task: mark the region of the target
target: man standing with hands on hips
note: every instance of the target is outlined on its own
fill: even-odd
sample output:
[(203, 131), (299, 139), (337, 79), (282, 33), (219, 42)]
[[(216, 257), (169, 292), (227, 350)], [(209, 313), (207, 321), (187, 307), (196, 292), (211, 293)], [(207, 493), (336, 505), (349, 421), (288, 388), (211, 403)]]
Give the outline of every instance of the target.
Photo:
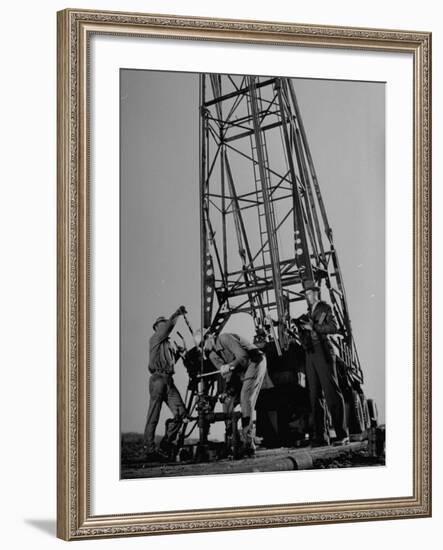
[(328, 336), (338, 331), (331, 307), (324, 301), (320, 300), (320, 289), (312, 280), (306, 280), (303, 288), (308, 305), (308, 313), (309, 321), (302, 324), (302, 328), (310, 334), (309, 345), (305, 345), (306, 357), (306, 372), (314, 424), (314, 445), (330, 445), (326, 421), (326, 411), (323, 398), (323, 393), (332, 418), (333, 425), (336, 435), (335, 445), (343, 445), (349, 442), (349, 436), (345, 418), (344, 399), (338, 381), (336, 367), (335, 354)]

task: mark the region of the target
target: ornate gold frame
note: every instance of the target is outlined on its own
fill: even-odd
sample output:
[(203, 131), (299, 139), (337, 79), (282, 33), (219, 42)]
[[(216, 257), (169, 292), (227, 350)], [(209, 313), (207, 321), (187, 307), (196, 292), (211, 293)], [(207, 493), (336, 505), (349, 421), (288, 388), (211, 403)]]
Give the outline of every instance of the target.
[[(66, 540), (101, 537), (174, 533), (388, 519), (431, 516), (431, 195), (431, 33), (420, 32), (320, 26), (254, 21), (243, 21), (81, 10), (65, 10), (58, 13), (58, 356), (58, 536)], [(87, 354), (88, 326), (88, 216), (87, 49), (89, 37), (94, 33), (192, 39), (359, 49), (412, 53), (414, 61), (414, 221), (413, 264), (414, 287), (414, 449), (412, 497), (306, 504), (196, 510), (127, 515), (92, 516), (89, 509), (88, 472), (88, 427), (87, 400), (88, 358)]]

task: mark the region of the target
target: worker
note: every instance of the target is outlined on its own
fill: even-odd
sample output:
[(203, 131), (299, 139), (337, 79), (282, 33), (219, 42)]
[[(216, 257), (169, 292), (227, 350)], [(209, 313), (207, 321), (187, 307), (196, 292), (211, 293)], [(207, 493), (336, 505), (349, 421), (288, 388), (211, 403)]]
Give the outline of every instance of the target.
[[(186, 314), (185, 306), (181, 306), (168, 318), (161, 316), (157, 318), (153, 325), (154, 332), (149, 341), (149, 371), (151, 375), (149, 381), (149, 395), (150, 399), (144, 435), (144, 439), (146, 451), (146, 462), (164, 462), (170, 459), (173, 451), (173, 443), (186, 415), (186, 410), (181, 396), (173, 381), (174, 367), (177, 358), (169, 338), (179, 316)], [(167, 404), (174, 417), (166, 422), (166, 432), (158, 450), (155, 445), (155, 431), (158, 423), (163, 401)]]
[(232, 414), (238, 399), (240, 403), (242, 428), (240, 434), (242, 445), (241, 455), (246, 456), (254, 456), (256, 451), (254, 436), (254, 412), (257, 399), (267, 372), (265, 355), (253, 344), (236, 334), (224, 333), (217, 337), (211, 333), (207, 333), (204, 345), (204, 350), (206, 355), (227, 381), (234, 376), (240, 380), (240, 392), (229, 392), (225, 398), (223, 404), (224, 411), (228, 416)]
[(336, 436), (334, 445), (343, 445), (349, 442), (349, 436), (346, 424), (345, 415), (344, 399), (338, 382), (334, 350), (328, 336), (338, 332), (335, 320), (330, 305), (320, 299), (320, 288), (311, 280), (306, 280), (304, 286), (304, 292), (308, 307), (308, 314), (301, 328), (308, 333), (309, 339), (303, 339), (306, 355), (306, 376), (309, 390), (314, 427), (313, 445), (320, 446), (330, 444), (330, 437), (327, 429), (325, 400), (330, 413)]

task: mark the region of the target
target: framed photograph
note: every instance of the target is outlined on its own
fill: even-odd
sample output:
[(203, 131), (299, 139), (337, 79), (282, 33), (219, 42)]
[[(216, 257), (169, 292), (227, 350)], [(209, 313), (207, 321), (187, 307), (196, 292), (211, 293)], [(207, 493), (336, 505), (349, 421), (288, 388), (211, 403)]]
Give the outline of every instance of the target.
[(336, 27), (68, 9), (58, 13), (58, 536), (64, 540), (420, 517), (431, 516), (431, 328), (430, 234), (431, 166), (431, 36), (428, 32)]

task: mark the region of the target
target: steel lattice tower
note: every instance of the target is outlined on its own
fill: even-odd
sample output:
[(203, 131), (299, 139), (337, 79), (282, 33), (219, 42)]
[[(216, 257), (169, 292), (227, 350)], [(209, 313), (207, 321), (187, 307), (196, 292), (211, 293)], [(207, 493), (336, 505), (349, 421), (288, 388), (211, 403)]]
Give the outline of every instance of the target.
[(220, 332), (232, 314), (243, 312), (252, 315), (257, 335), (267, 334), (274, 341), (279, 353), (284, 353), (291, 333), (289, 305), (306, 299), (302, 293), (304, 281), (311, 279), (327, 291), (340, 331), (334, 343), (353, 380), (362, 384), (363, 376), (352, 332), (345, 290), (333, 238), (292, 81), (286, 78), (202, 74), (200, 78), (200, 199), (202, 280), (202, 326)]

